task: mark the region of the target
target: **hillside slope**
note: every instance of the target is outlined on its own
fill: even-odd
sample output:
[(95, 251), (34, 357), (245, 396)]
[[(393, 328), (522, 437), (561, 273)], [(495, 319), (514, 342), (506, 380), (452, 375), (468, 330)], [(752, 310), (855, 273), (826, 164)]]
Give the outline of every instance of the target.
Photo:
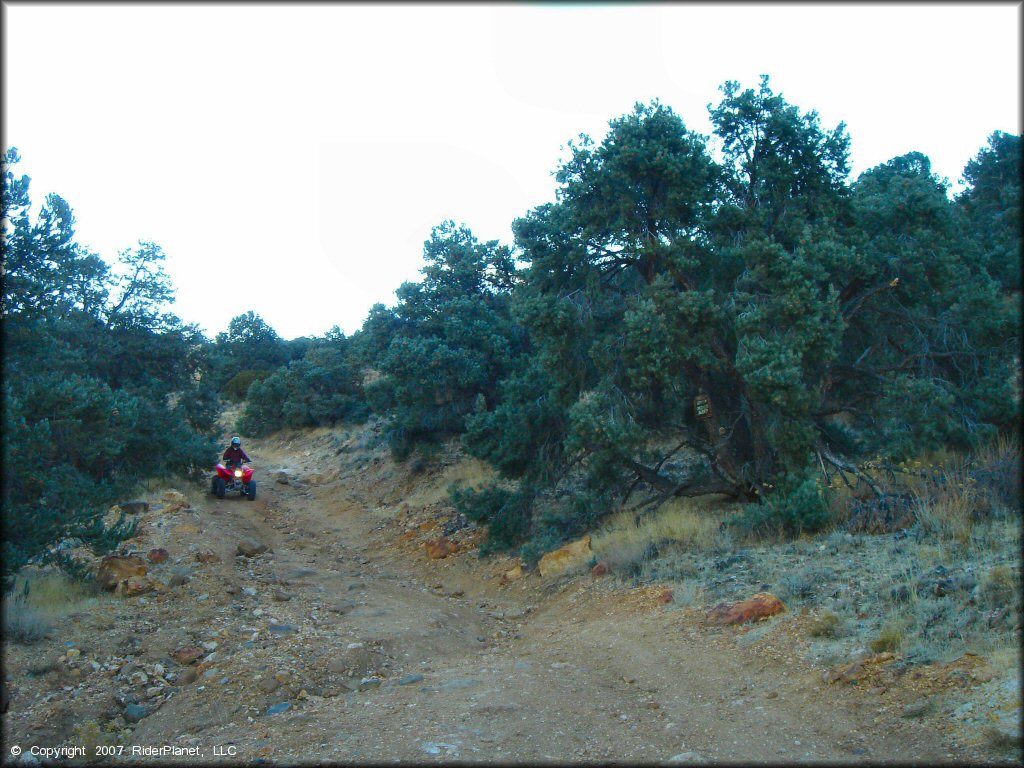
[(507, 556), (478, 559), (474, 548), (483, 533), (470, 526), (447, 525), (459, 550), (442, 559), (429, 558), (424, 548), (454, 517), (443, 492), (450, 481), (480, 479), (482, 468), (449, 450), (427, 471), (395, 465), (370, 428), (350, 431), (323, 429), (246, 442), (260, 481), (258, 500), (215, 499), (196, 488), (155, 496), (128, 548), (145, 556), (154, 547), (168, 550), (166, 562), (149, 564), (140, 596), (105, 595), (73, 606), (48, 639), (35, 646), (5, 645), (5, 667), (13, 695), (4, 719), (5, 745), (111, 744), (127, 760), (133, 747), (170, 745), (199, 752), (175, 757), (182, 762), (446, 761), (607, 762), (957, 761), (1014, 757), (949, 716), (967, 703), (996, 723), (1007, 700), (1016, 701), (1015, 679), (998, 676), (985, 658), (970, 656), (908, 673), (894, 658), (876, 657), (835, 684), (806, 651), (810, 612), (792, 610), (751, 626), (710, 626), (704, 605), (676, 603), (656, 583), (636, 586), (619, 577), (582, 574), (545, 578), (534, 572), (511, 581), (502, 576), (516, 564)]

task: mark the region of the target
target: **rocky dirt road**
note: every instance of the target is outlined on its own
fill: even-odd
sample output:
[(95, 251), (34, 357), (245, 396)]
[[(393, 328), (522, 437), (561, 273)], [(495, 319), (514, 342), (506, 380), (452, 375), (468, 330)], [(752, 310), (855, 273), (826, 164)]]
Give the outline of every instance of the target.
[[(198, 748), (200, 755), (174, 757), (182, 763), (295, 762), (675, 762), (961, 762), (970, 756), (938, 730), (925, 711), (908, 714), (914, 693), (830, 684), (794, 651), (806, 617), (787, 613), (750, 627), (708, 627), (702, 610), (658, 602), (658, 590), (585, 574), (545, 580), (535, 573), (508, 583), (498, 577), (513, 564), (509, 558), (479, 559), (471, 546), (480, 534), (468, 527), (450, 535), (463, 549), (443, 559), (428, 559), (421, 544), (432, 535), (444, 499), (409, 492), (424, 480), (392, 465), (384, 449), (361, 448), (346, 432), (320, 432), (247, 444), (261, 482), (257, 501), (193, 495), (187, 509), (153, 508), (133, 545), (140, 551), (162, 546), (171, 557), (148, 574), (169, 586), (139, 598), (112, 597), (74, 618), (44, 652), (55, 656), (50, 674), (31, 682), (15, 670), (16, 697), (6, 718), (8, 743), (73, 742), (72, 728), (90, 719), (101, 725), (135, 706), (119, 760), (129, 759), (132, 746)], [(8, 669), (33, 663), (18, 650), (8, 652)], [(62, 691), (47, 698), (40, 695), (46, 683)]]

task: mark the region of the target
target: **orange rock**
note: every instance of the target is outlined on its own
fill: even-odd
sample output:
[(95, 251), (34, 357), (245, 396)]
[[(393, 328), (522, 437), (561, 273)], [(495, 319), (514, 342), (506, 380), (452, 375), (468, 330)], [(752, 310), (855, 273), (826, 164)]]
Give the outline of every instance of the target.
[(896, 658), (892, 652), (884, 652), (844, 665), (839, 665), (831, 668), (824, 673), (825, 681), (832, 685), (838, 682), (849, 684), (857, 682), (870, 672), (872, 667), (876, 667), (891, 662)]
[(556, 576), (584, 567), (592, 555), (591, 544), (591, 537), (589, 534), (583, 538), (544, 555), (538, 563), (538, 568), (542, 577)]
[(196, 646), (183, 646), (172, 652), (171, 657), (180, 664), (184, 666), (194, 663), (205, 654), (204, 650)]
[(858, 661), (847, 665), (842, 665), (831, 668), (824, 673), (825, 680), (830, 684), (834, 684), (838, 682), (849, 683), (857, 682), (863, 675), (864, 671), (862, 662)]
[(596, 578), (607, 574), (609, 570), (608, 563), (603, 561), (596, 564), (591, 571), (592, 576)]
[(149, 551), (147, 555), (148, 560), (153, 563), (161, 563), (167, 560), (169, 556), (169, 554), (167, 550), (163, 548), (154, 548)]
[(517, 563), (513, 568), (503, 573), (500, 580), (505, 583), (521, 579), (525, 574), (523, 567), (521, 563)]
[(165, 514), (173, 513), (181, 509), (187, 509), (191, 506), (189, 502), (181, 492), (172, 489), (167, 491), (161, 496), (164, 503), (164, 507), (161, 511)]
[(141, 558), (134, 556), (126, 557), (111, 555), (103, 558), (97, 572), (96, 581), (103, 589), (112, 590), (116, 588), (118, 584), (126, 580), (130, 577), (143, 577), (147, 572), (147, 566)]
[(437, 539), (428, 541), (424, 544), (428, 557), (434, 559), (441, 559), (458, 551), (458, 544), (449, 540), (446, 537), (442, 536)]
[(123, 594), (127, 596), (138, 596), (152, 591), (153, 587), (152, 583), (147, 579), (140, 576), (131, 576), (123, 582)]
[(744, 623), (765, 618), (785, 611), (786, 607), (779, 598), (769, 593), (757, 593), (750, 599), (730, 605), (722, 603), (712, 608), (707, 617), (708, 623), (723, 625)]

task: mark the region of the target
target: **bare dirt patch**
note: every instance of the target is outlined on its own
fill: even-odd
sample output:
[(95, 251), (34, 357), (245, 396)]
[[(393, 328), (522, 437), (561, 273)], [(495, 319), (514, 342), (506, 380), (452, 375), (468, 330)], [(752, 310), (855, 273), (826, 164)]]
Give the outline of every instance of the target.
[[(508, 556), (476, 557), (482, 532), (458, 521), (440, 488), (452, 479), (473, 481), (486, 474), (449, 451), (428, 469), (394, 465), (369, 429), (323, 429), (246, 442), (260, 481), (259, 499), (215, 499), (196, 488), (186, 492), (188, 507), (151, 506), (129, 548), (140, 553), (164, 547), (168, 560), (149, 564), (148, 575), (167, 582), (169, 589), (133, 597), (99, 594), (79, 613), (54, 615), (50, 637), (33, 645), (5, 644), (5, 668), (13, 697), (3, 718), (7, 744), (103, 743), (125, 748), (160, 745), (199, 749), (201, 755), (175, 757), (178, 762), (448, 761), (495, 762), (835, 761), (958, 762), (1016, 756), (952, 713), (973, 702), (967, 714), (1012, 691), (1004, 661), (970, 657), (944, 665), (900, 665), (898, 657), (853, 681), (829, 682), (829, 670), (857, 659), (858, 648), (811, 632), (821, 610), (786, 598), (789, 610), (759, 623), (720, 627), (707, 623), (707, 611), (717, 598), (751, 597), (761, 575), (734, 591), (702, 583), (696, 592), (662, 563), (663, 578), (649, 571), (593, 578), (588, 571), (548, 579), (528, 570), (520, 579), (503, 577), (518, 562)], [(428, 558), (423, 545), (446, 531), (459, 550), (441, 559)], [(193, 646), (202, 652), (194, 662), (179, 663), (175, 651)], [(243, 538), (267, 546), (261, 553), (238, 554)], [(713, 571), (727, 579), (740, 560)]]

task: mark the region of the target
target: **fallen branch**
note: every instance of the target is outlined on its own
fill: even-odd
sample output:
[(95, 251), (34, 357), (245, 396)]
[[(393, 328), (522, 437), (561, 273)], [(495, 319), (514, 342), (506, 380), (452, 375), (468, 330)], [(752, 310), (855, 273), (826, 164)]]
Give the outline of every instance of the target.
[(845, 470), (866, 483), (876, 495), (879, 498), (884, 498), (887, 494), (881, 490), (875, 482), (865, 473), (849, 461), (837, 456), (823, 446), (818, 446), (817, 451), (834, 466), (841, 470)]

